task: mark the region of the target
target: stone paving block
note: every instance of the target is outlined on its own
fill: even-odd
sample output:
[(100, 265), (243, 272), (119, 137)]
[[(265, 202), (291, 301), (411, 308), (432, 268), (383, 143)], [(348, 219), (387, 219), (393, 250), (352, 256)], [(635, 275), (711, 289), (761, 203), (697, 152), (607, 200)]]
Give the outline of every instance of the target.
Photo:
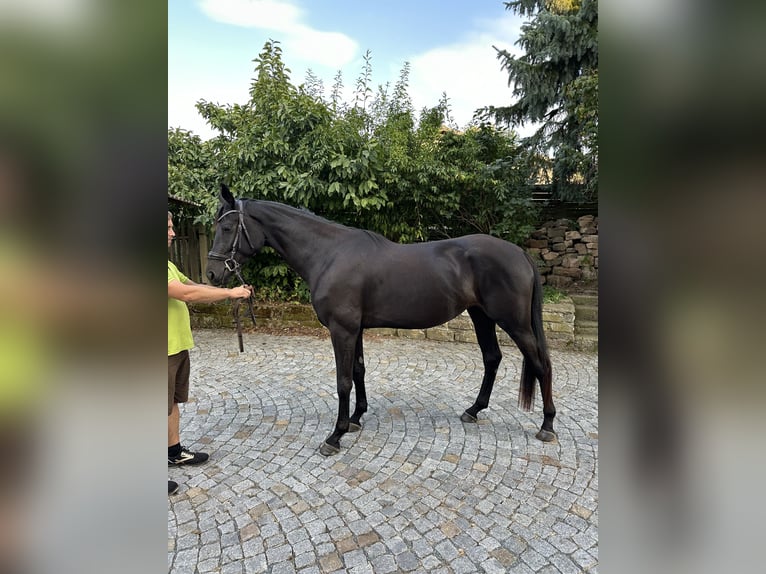
[(336, 547), (334, 543), (328, 542), (323, 542), (315, 545), (315, 549), (318, 556), (323, 557), (335, 553)]
[(194, 548), (198, 547), (200, 543), (200, 539), (199, 535), (195, 534), (188, 534), (177, 538), (175, 546), (177, 550), (182, 550), (190, 548)]
[(535, 571), (529, 567), (526, 563), (522, 562), (518, 562), (512, 566), (507, 572), (510, 574), (533, 574)]
[(221, 566), (219, 558), (208, 558), (204, 559), (200, 557), (198, 560), (197, 568), (198, 572), (202, 573), (215, 572), (220, 571)]
[(459, 556), (459, 551), (451, 541), (445, 540), (436, 545), (435, 550), (447, 563), (455, 559)]
[(408, 550), (396, 555), (395, 558), (397, 566), (400, 571), (407, 572), (413, 571), (418, 569), (420, 562), (417, 556), (412, 552)]
[(313, 552), (314, 546), (311, 540), (307, 539), (299, 542), (295, 544), (291, 544), (294, 556), (295, 555), (301, 554), (309, 552)]
[(244, 566), (241, 561), (239, 562), (233, 562), (225, 565), (220, 569), (221, 574), (242, 574), (244, 570)]
[(368, 560), (363, 550), (357, 549), (344, 553), (342, 557), (344, 563), (347, 568), (353, 568), (362, 566), (366, 566), (368, 564)]
[(395, 560), (393, 556), (389, 554), (385, 554), (377, 557), (372, 561), (374, 572), (381, 574), (386, 574), (397, 571), (397, 565)]
[(340, 556), (336, 551), (331, 553), (320, 557), (319, 561), (320, 567), (322, 571), (331, 571), (339, 569), (343, 567), (343, 563)]
[(243, 557), (243, 551), (241, 545), (234, 545), (223, 548), (221, 554), (221, 562), (224, 564), (234, 561), (240, 561)]
[(284, 545), (273, 548), (266, 551), (266, 555), (268, 563), (274, 563), (281, 562), (287, 560), (292, 557), (292, 546), (285, 544)]
[(316, 564), (316, 556), (313, 551), (309, 550), (305, 552), (301, 553), (296, 553), (299, 551), (295, 550), (296, 554), (294, 561), (295, 568), (300, 570), (302, 568)]
[(282, 562), (284, 563), (275, 564), (271, 571), (271, 574), (295, 574), (296, 570), (293, 564), (288, 562)]
[(584, 550), (578, 550), (572, 554), (571, 559), (584, 569), (589, 569), (597, 564), (597, 558), (592, 554)]
[(183, 444), (215, 453), (208, 464), (176, 470), (186, 489), (168, 501), (168, 574), (222, 572), (304, 574), (418, 572), (429, 574), (473, 572), (566, 573), (598, 570), (598, 478), (597, 357), (592, 354), (555, 350), (552, 356), (559, 442), (543, 444), (533, 438), (542, 417), (539, 398), (532, 414), (519, 411), (512, 391), (520, 377), (521, 355), (514, 346), (505, 347), (495, 392), (477, 424), (462, 423), (458, 416), (476, 398), (484, 366), (476, 344), (408, 339), (373, 339), (365, 342), (369, 405), (362, 432), (343, 436), (341, 454), (326, 459), (317, 453), (318, 445), (334, 424), (337, 406), (332, 349), (328, 339), (294, 336), (276, 337), (249, 332), (245, 354), (220, 352), (231, 345), (230, 331), (198, 331), (192, 355), (192, 400), (181, 407)]
[(562, 553), (558, 553), (550, 557), (551, 562), (555, 565), (561, 574), (577, 574), (583, 572), (583, 568), (575, 563), (570, 556)]
[(182, 550), (175, 553), (173, 564), (173, 568), (179, 572), (188, 571), (193, 571), (198, 561), (198, 556), (199, 552), (197, 548), (193, 549)]

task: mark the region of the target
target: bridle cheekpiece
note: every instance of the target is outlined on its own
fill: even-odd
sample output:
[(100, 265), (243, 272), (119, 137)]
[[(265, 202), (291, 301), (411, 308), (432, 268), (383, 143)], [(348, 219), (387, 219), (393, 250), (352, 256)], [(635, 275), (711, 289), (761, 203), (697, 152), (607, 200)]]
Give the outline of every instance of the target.
[(223, 253), (219, 253), (211, 250), (208, 254), (208, 259), (223, 261), (225, 268), (229, 271), (234, 273), (242, 284), (245, 283), (240, 272), (241, 265), (236, 261), (235, 257), (239, 249), (241, 238), (243, 235), (251, 249), (255, 249), (244, 222), (244, 213), (242, 200), (235, 200), (236, 209), (229, 210), (223, 213), (216, 221), (218, 224), (224, 218), (229, 215), (234, 214), (238, 215), (238, 221), (236, 234), (232, 244), (230, 253), (227, 255)]

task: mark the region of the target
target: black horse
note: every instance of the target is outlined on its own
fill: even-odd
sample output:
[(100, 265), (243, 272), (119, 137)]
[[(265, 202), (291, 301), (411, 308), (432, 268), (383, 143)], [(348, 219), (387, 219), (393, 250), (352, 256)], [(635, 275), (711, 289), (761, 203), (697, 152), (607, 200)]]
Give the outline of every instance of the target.
[[(535, 393), (535, 380), (539, 380), (543, 401), (544, 421), (536, 437), (544, 442), (556, 440), (553, 423), (556, 412), (552, 398), (552, 370), (542, 323), (542, 296), (539, 272), (530, 257), (518, 246), (488, 235), (474, 235), (417, 244), (397, 244), (375, 233), (334, 223), (306, 211), (275, 202), (243, 199), (236, 201), (225, 184), (221, 191), (216, 230), (206, 274), (212, 284), (223, 284), (234, 272), (238, 277), (240, 264), (257, 253), (265, 245), (272, 247), (308, 283), (318, 320), (329, 329), (335, 356), (339, 405), (336, 427), (319, 449), (326, 456), (340, 451), (340, 439), (346, 432), (361, 430), (361, 417), (368, 409), (364, 382), (363, 329), (381, 327), (421, 329), (440, 325), (468, 309), (482, 353), (485, 370), (477, 400), (460, 416), (463, 422), (476, 422), (478, 412), (487, 407), (502, 356), (495, 332), (496, 324), (506, 331), (524, 355), (518, 401), (522, 409), (530, 411)], [(352, 382), (356, 393), (356, 406), (352, 415), (349, 407)]]

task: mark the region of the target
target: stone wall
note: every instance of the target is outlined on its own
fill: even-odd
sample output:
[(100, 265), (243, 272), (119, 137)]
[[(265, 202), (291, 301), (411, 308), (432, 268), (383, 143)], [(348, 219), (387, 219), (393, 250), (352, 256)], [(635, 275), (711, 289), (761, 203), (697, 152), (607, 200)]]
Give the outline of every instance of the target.
[[(288, 327), (316, 328), (321, 326), (311, 305), (285, 304), (270, 304), (256, 303), (255, 308), (257, 326), (273, 328)], [(429, 329), (370, 329), (368, 333), (383, 336), (391, 336), (415, 339), (425, 339), (442, 341), (477, 342), (470, 316), (465, 312), (454, 319), (442, 325)], [(572, 347), (574, 340), (575, 307), (571, 299), (565, 298), (562, 302), (543, 305), (543, 324), (548, 344), (552, 347)], [(226, 302), (216, 304), (196, 304), (190, 306), (192, 328), (233, 328), (232, 306)], [(498, 328), (498, 340), (501, 345), (513, 345), (507, 334)], [(240, 309), (243, 329), (252, 329), (251, 321), (245, 317), (245, 307)]]
[[(477, 342), (472, 322), (467, 312), (463, 313), (454, 319), (434, 328), (413, 330), (403, 329), (370, 329), (369, 333), (415, 339), (425, 339), (442, 341)], [(572, 345), (574, 341), (574, 326), (575, 308), (571, 300), (567, 299), (560, 303), (544, 305), (543, 314), (543, 325), (549, 345), (567, 347)], [(499, 345), (514, 345), (508, 335), (501, 328), (496, 329)]]
[(547, 222), (542, 228), (533, 232), (525, 245), (528, 252), (537, 259), (544, 284), (557, 288), (566, 288), (577, 282), (596, 283), (598, 275), (598, 218), (591, 215), (579, 217), (576, 222), (566, 219)]

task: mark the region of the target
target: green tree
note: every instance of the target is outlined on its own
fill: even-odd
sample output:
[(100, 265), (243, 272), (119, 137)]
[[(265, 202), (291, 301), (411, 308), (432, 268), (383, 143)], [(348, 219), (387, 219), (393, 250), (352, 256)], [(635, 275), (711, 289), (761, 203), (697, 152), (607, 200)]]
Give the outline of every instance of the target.
[[(529, 186), (532, 172), (524, 161), (525, 156), (514, 133), (483, 124), (461, 133), (454, 128), (446, 93), (435, 107), (424, 109), (416, 120), (408, 92), (409, 64), (404, 65), (393, 88), (371, 86), (372, 56), (367, 51), (351, 105), (340, 101), (343, 79), (337, 74), (329, 100), (325, 102), (323, 86), (312, 73), (301, 86), (292, 85), (277, 42), (267, 42), (258, 57), (247, 103), (223, 106), (200, 100), (196, 108), (219, 135), (205, 142), (183, 130), (170, 130), (168, 167), (170, 192), (204, 205), (209, 223), (216, 209), (219, 184), (224, 179), (240, 197), (272, 200), (305, 207), (329, 219), (353, 226), (376, 231), (395, 241), (422, 241), (478, 232), (491, 233), (518, 242), (529, 228), (528, 222), (535, 209), (531, 206)], [(273, 253), (265, 253), (249, 262), (244, 271), (245, 278), (259, 289), (261, 297), (306, 300), (308, 294), (301, 280)]]
[[(193, 215), (197, 223), (212, 224), (212, 216), (216, 209), (217, 201), (215, 194), (219, 179), (214, 166), (212, 146), (210, 142), (203, 142), (200, 137), (186, 130), (175, 128), (168, 130), (168, 193), (201, 205), (204, 209), (186, 213), (181, 213), (177, 215)], [(181, 211), (186, 210), (182, 206)]]
[(517, 126), (529, 121), (540, 126), (526, 143), (533, 157), (548, 159), (538, 165), (539, 169), (552, 172), (553, 191), (559, 198), (571, 200), (591, 200), (597, 198), (598, 184), (598, 0), (515, 0), (505, 3), (506, 8), (532, 19), (522, 26), (522, 33), (517, 43), (524, 51), (524, 55), (515, 58), (507, 50), (495, 48), (503, 70), (509, 72), (509, 85), (513, 82), (513, 95), (519, 99), (508, 107), (490, 107), (484, 110), (486, 116), (506, 125)]

